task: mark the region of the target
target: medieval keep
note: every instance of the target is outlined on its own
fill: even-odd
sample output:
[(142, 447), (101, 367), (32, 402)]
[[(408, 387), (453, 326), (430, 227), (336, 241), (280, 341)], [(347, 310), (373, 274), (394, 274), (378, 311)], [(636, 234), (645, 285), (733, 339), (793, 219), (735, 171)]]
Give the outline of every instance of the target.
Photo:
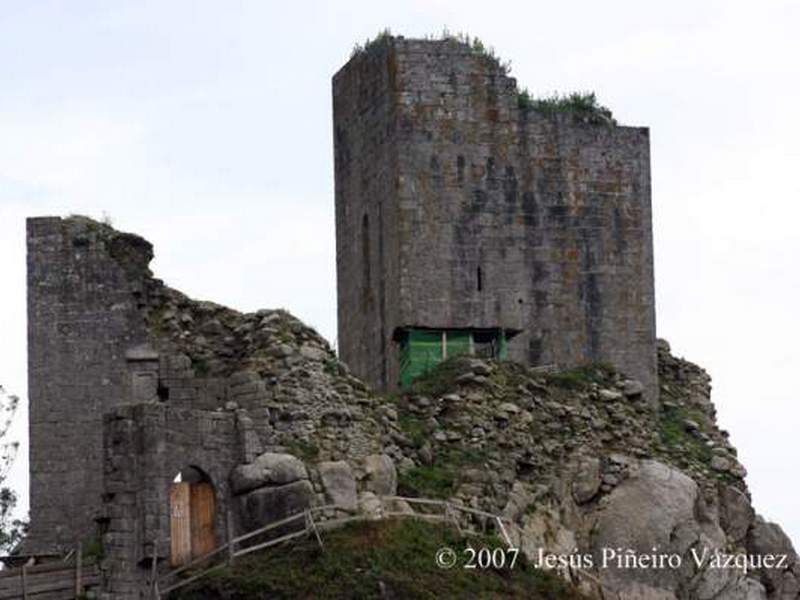
[(592, 362), (608, 362), (641, 381), (652, 398), (657, 392), (649, 143), (648, 129), (587, 122), (573, 114), (545, 114), (519, 106), (516, 82), (495, 59), (454, 40), (428, 41), (388, 37), (378, 40), (348, 62), (333, 78), (338, 297), (338, 346), (342, 360), (376, 388), (395, 388), (452, 354), (467, 352), (509, 359), (531, 365), (570, 367)]

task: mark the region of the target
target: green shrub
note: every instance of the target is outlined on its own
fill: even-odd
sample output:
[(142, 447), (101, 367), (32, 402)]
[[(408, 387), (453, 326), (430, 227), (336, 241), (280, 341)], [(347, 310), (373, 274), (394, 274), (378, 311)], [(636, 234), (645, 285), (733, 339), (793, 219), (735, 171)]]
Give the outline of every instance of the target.
[(526, 88), (518, 93), (518, 105), (521, 109), (537, 111), (544, 114), (571, 113), (578, 117), (583, 118), (593, 123), (616, 124), (611, 110), (599, 103), (594, 92), (574, 92), (562, 95), (557, 93), (547, 97), (533, 98)]
[(603, 383), (608, 381), (613, 375), (616, 372), (612, 366), (602, 363), (594, 363), (582, 366), (554, 373), (549, 373), (545, 375), (545, 380), (550, 384), (569, 389), (586, 389), (593, 383)]

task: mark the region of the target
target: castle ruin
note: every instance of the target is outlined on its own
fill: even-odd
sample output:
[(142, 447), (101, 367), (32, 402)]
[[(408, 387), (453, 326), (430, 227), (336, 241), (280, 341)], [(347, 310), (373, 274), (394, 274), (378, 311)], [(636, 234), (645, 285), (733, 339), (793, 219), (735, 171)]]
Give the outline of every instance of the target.
[[(651, 398), (657, 391), (648, 130), (584, 122), (569, 115), (545, 115), (518, 107), (516, 84), (493, 59), (455, 41), (424, 41), (390, 37), (355, 55), (333, 78), (339, 339), (340, 356), (356, 375), (378, 388), (395, 388), (450, 354), (473, 353), (535, 365), (571, 366), (605, 360), (641, 381)], [(28, 277), (31, 528), (24, 550), (31, 554), (57, 552), (100, 535), (106, 552), (108, 598), (137, 598), (151, 570), (188, 560), (236, 532), (330, 497), (324, 473), (345, 469), (363, 491), (372, 491), (371, 472), (384, 456), (401, 459), (401, 448), (383, 441), (374, 422), (364, 418), (372, 401), (369, 390), (338, 361), (324, 339), (281, 310), (242, 314), (208, 302), (195, 302), (153, 278), (148, 266), (154, 254), (148, 241), (89, 219), (45, 217), (28, 220)], [(264, 455), (309, 454), (320, 468), (296, 468), (292, 479), (252, 481), (236, 470), (256, 464)]]

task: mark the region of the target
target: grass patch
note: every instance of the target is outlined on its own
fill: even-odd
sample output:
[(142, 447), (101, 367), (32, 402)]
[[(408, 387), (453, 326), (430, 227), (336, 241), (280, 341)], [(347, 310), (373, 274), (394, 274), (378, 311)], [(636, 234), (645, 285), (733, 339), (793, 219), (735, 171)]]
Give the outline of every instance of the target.
[(424, 465), (411, 468), (398, 476), (398, 493), (405, 496), (416, 497), (426, 497), (442, 499), (448, 499), (454, 494), (460, 482), (459, 474), (462, 469), (485, 465), (489, 457), (489, 453), (485, 449), (467, 448), (452, 448), (438, 454), (433, 465)]
[[(511, 69), (511, 62), (506, 60), (502, 60), (496, 53), (493, 47), (485, 44), (477, 37), (471, 37), (470, 35), (462, 33), (452, 33), (445, 27), (440, 35), (426, 35), (423, 39), (433, 41), (448, 41), (462, 44), (467, 46), (476, 54), (486, 58), (495, 64), (502, 74), (506, 75), (510, 73)], [(367, 38), (364, 44), (355, 44), (351, 52), (351, 58), (369, 50), (392, 38), (393, 34), (389, 28), (385, 28), (377, 34), (375, 38)]]
[(528, 370), (524, 365), (507, 360), (498, 361), (493, 361), (495, 367), (490, 376), (490, 380), (495, 384), (508, 390), (512, 390), (518, 386), (526, 384), (530, 378)]
[(401, 430), (409, 439), (415, 448), (421, 448), (429, 438), (429, 428), (423, 419), (407, 412), (399, 412), (398, 421), (398, 425)]
[(323, 371), (327, 374), (331, 376), (335, 376), (339, 375), (339, 366), (338, 359), (331, 357), (325, 359), (323, 366)]
[(310, 442), (303, 440), (293, 440), (285, 445), (289, 452), (291, 454), (305, 461), (309, 461), (315, 459), (319, 454), (319, 449), (317, 445), (312, 442)]
[[(170, 596), (173, 600), (260, 599), (369, 599), (392, 598), (418, 600), (477, 598), (501, 598), (543, 600), (579, 599), (584, 597), (553, 573), (536, 570), (520, 556), (513, 569), (464, 569), (466, 545), (491, 549), (501, 547), (500, 539), (490, 537), (462, 539), (453, 528), (411, 520), (359, 523), (322, 534), (326, 548), (322, 551), (313, 538), (238, 560), (232, 567), (227, 567)], [(450, 570), (436, 567), (435, 554), (442, 547), (453, 548), (458, 558), (458, 564)]]
[(684, 456), (697, 462), (709, 463), (712, 457), (711, 449), (701, 440), (697, 438), (688, 431), (685, 424), (686, 419), (694, 420), (700, 426), (701, 430), (706, 422), (706, 416), (699, 411), (695, 411), (681, 407), (676, 408), (667, 408), (661, 413), (658, 425), (661, 439), (663, 443), (670, 451), (679, 453)]
[(364, 52), (368, 52), (370, 49), (391, 38), (392, 34), (390, 28), (385, 28), (377, 34), (374, 39), (367, 38), (364, 44), (355, 44), (351, 52), (350, 58), (352, 58), (357, 55)]
[(450, 465), (435, 464), (428, 466), (416, 466), (398, 475), (398, 493), (402, 496), (446, 499), (452, 496), (456, 488), (457, 479), (455, 469)]
[(580, 390), (588, 388), (592, 383), (605, 383), (616, 373), (612, 366), (601, 363), (594, 363), (592, 364), (554, 373), (549, 373), (544, 376), (547, 383), (567, 389)]
[(438, 397), (454, 390), (455, 386), (455, 379), (460, 375), (466, 372), (466, 359), (461, 355), (446, 359), (438, 364), (429, 371), (421, 375), (412, 382), (404, 391), (410, 393), (431, 397)]
[(519, 108), (523, 110), (534, 110), (549, 115), (561, 113), (571, 113), (586, 119), (590, 122), (616, 125), (617, 123), (610, 109), (599, 103), (594, 92), (574, 92), (567, 94), (561, 94), (555, 93), (551, 96), (536, 98), (525, 88), (518, 92), (517, 99)]

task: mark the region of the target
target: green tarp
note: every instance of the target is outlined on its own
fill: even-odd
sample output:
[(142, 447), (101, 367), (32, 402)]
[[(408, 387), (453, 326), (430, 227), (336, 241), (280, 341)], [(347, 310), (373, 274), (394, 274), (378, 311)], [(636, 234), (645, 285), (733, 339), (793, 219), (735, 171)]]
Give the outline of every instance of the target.
[[(473, 332), (469, 330), (446, 330), (408, 329), (401, 343), (400, 370), (400, 386), (408, 386), (415, 379), (431, 369), (444, 359), (463, 354), (469, 354), (473, 352)], [(497, 330), (495, 342), (495, 358), (505, 359), (507, 354), (507, 341), (504, 334), (501, 330)], [(443, 344), (447, 344), (444, 352)]]
[(442, 331), (437, 331), (412, 329), (408, 331), (407, 337), (404, 341), (401, 356), (401, 386), (407, 386), (415, 379), (432, 368), (442, 360)]
[(445, 333), (446, 338), (447, 358), (463, 354), (469, 354), (471, 350), (471, 341), (472, 335), (470, 331), (464, 330), (447, 330)]

